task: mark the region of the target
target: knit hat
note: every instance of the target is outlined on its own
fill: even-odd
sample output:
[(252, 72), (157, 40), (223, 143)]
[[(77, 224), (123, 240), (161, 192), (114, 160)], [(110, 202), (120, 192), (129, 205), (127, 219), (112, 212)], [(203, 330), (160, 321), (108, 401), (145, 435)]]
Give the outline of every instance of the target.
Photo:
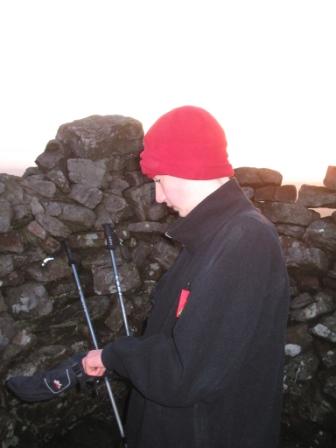
[(184, 106), (172, 110), (158, 119), (145, 135), (144, 140), (144, 149), (141, 154), (141, 169), (144, 174), (152, 178), (156, 175), (169, 175), (182, 178), (203, 180), (234, 176), (234, 171), (228, 160), (226, 136), (223, 129), (213, 116), (204, 109), (193, 106)]

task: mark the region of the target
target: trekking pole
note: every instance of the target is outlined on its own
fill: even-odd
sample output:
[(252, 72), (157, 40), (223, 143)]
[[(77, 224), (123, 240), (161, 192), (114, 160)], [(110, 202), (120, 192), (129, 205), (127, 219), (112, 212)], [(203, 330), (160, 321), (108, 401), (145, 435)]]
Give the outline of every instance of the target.
[[(78, 274), (77, 269), (76, 263), (74, 259), (70, 248), (67, 241), (63, 240), (62, 245), (66, 253), (68, 260), (70, 267), (71, 265), (72, 272), (78, 291), (83, 309), (87, 323), (89, 328), (92, 341), (95, 349), (99, 349), (98, 343), (88, 309), (86, 304), (86, 300), (83, 292)], [(119, 430), (123, 443), (124, 448), (127, 448), (127, 446), (124, 429), (121, 420), (115, 400), (113, 394), (111, 385), (108, 378), (104, 375), (104, 379), (108, 394), (117, 423)]]
[(119, 304), (121, 311), (124, 325), (127, 337), (131, 335), (129, 328), (127, 317), (125, 309), (125, 305), (122, 293), (121, 288), (119, 277), (114, 250), (117, 244), (116, 236), (111, 224), (107, 223), (102, 225), (103, 227), (107, 244), (107, 247), (110, 253), (113, 271), (118, 297)]

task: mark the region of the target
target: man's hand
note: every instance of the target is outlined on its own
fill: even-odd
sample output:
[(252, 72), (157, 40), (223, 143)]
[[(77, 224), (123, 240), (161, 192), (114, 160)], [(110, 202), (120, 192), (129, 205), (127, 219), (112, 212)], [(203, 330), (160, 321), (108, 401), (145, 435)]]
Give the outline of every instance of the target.
[(89, 351), (87, 355), (82, 359), (82, 365), (84, 370), (87, 375), (99, 377), (104, 375), (106, 371), (106, 369), (103, 364), (102, 362), (101, 353), (102, 355), (102, 350), (91, 350), (93, 351)]

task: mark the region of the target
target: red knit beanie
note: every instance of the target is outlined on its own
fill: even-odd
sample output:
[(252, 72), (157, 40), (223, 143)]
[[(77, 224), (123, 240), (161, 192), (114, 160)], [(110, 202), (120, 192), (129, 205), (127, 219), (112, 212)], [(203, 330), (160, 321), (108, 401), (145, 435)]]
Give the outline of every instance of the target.
[(144, 174), (152, 178), (156, 175), (169, 175), (189, 179), (211, 179), (234, 176), (234, 171), (228, 160), (226, 136), (223, 129), (212, 115), (202, 108), (191, 106), (184, 106), (172, 110), (158, 119), (145, 135), (144, 140), (144, 149), (141, 154), (141, 169)]

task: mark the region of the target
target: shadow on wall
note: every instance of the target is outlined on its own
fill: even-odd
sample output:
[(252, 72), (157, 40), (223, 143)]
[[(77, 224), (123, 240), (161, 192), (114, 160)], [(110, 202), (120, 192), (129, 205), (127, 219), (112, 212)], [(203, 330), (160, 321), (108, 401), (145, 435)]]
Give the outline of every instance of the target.
[[(66, 238), (76, 257), (82, 285), (100, 345), (124, 334), (122, 318), (118, 305), (117, 294), (102, 226), (105, 222), (113, 224), (119, 244), (116, 250), (116, 258), (129, 322), (135, 334), (140, 333), (151, 306), (149, 295), (157, 281), (175, 260), (180, 249), (164, 236), (166, 228), (177, 217), (163, 205), (154, 203), (153, 186), (139, 171), (139, 154), (142, 144), (143, 132), (141, 124), (132, 118), (117, 116), (93, 116), (60, 126), (55, 139), (48, 143), (44, 152), (37, 158), (35, 167), (28, 168), (22, 177), (0, 174), (0, 348), (1, 354), (0, 379), (2, 383), (11, 375), (30, 374), (55, 365), (76, 352), (89, 350), (90, 340), (69, 265), (59, 243)], [(296, 440), (303, 447), (306, 441), (322, 447), (335, 440), (336, 385), (336, 167), (329, 166), (323, 186), (301, 185), (298, 193), (295, 185), (283, 185), (280, 172), (263, 168), (236, 168), (236, 177), (248, 197), (276, 226), (286, 259), (291, 285), (292, 300), (288, 328), (284, 382), (283, 444)], [(47, 443), (58, 443), (59, 437), (72, 428), (86, 440), (90, 437), (79, 427), (94, 414), (101, 434), (105, 431), (100, 422), (106, 419), (113, 425), (109, 403), (101, 390), (99, 399), (73, 390), (54, 401), (29, 405), (21, 403), (2, 388), (0, 392), (0, 431), (3, 448), (14, 446), (43, 446)], [(120, 407), (124, 403), (128, 388), (114, 381), (113, 385)], [(92, 423), (86, 423), (87, 431)]]

